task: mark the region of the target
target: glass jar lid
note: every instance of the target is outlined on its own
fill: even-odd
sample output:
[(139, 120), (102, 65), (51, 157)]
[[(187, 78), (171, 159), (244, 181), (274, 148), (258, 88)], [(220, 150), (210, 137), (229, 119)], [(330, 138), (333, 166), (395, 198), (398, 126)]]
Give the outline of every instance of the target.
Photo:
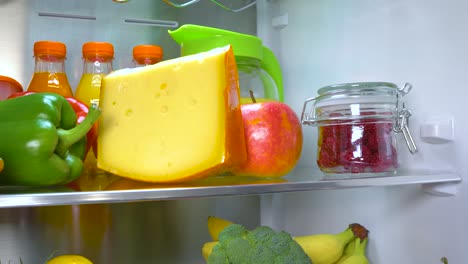
[(363, 92), (367, 91), (374, 92), (390, 93), (398, 91), (398, 87), (396, 84), (387, 82), (357, 82), (355, 83), (347, 83), (331, 85), (323, 87), (318, 90), (319, 95), (331, 94), (342, 93), (359, 92)]
[[(323, 87), (318, 90), (318, 96), (307, 99), (304, 105), (302, 116), (301, 115), (303, 124), (316, 125), (319, 121), (330, 118), (327, 116), (323, 116), (316, 110), (326, 107), (335, 107), (336, 110), (341, 107), (348, 108), (352, 105), (357, 104), (361, 104), (372, 105), (376, 107), (382, 107), (387, 109), (391, 109), (391, 111), (397, 113), (404, 107), (399, 97), (408, 93), (413, 87), (408, 83), (399, 88), (396, 84), (387, 82), (357, 82), (355, 83), (351, 83), (337, 84)], [(312, 108), (309, 114), (306, 114), (307, 104), (312, 103)]]
[(398, 104), (398, 95), (403, 95), (407, 93), (411, 90), (411, 85), (406, 85), (401, 88), (396, 85), (397, 84), (386, 82), (357, 82), (355, 83), (348, 83), (326, 86), (318, 90), (318, 95), (315, 99), (314, 107), (317, 108), (332, 105), (343, 105), (361, 103), (388, 104)]

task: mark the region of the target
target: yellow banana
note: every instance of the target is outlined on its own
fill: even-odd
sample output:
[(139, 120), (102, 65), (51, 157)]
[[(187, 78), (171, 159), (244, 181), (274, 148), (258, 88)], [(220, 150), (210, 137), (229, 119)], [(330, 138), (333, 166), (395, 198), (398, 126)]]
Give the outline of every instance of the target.
[(217, 243), (218, 243), (217, 241), (213, 241), (211, 242), (207, 242), (203, 245), (202, 250), (202, 254), (205, 260), (207, 261), (210, 254), (211, 254), (212, 250)]
[(344, 231), (338, 234), (318, 234), (306, 236), (295, 237), (296, 242), (302, 247), (314, 264), (332, 264), (336, 262), (342, 256), (345, 245), (349, 243), (354, 237), (354, 234), (350, 226)]
[(358, 239), (357, 238), (351, 241), (351, 242), (347, 244), (344, 250), (344, 255), (352, 255), (354, 253), (355, 245), (355, 244)]
[(233, 222), (217, 217), (213, 216), (209, 216), (208, 219), (208, 230), (210, 235), (214, 241), (218, 241), (218, 237), (220, 232), (226, 227), (231, 224), (233, 224)]
[(352, 253), (346, 254), (344, 254), (336, 264), (368, 264), (369, 262), (365, 254), (366, 246), (367, 246), (368, 238), (363, 239), (362, 242), (360, 238), (356, 238), (355, 240), (349, 243), (350, 250), (348, 251), (352, 251)]
[(356, 239), (352, 240), (345, 246), (343, 253), (338, 262), (334, 263), (337, 264), (341, 261), (343, 261), (354, 253), (354, 249), (356, 241)]
[[(363, 239), (367, 237), (368, 231), (362, 226), (358, 224), (351, 224), (346, 230), (338, 234), (319, 234), (304, 236), (292, 237), (303, 249), (312, 261), (315, 264), (332, 264), (339, 260), (343, 253), (345, 246), (356, 237), (359, 237)], [(227, 220), (212, 216), (208, 217), (208, 229), (212, 238), (216, 241), (220, 232), (227, 226), (233, 223)], [(217, 242), (209, 242), (204, 244), (202, 251), (203, 255), (206, 260)]]

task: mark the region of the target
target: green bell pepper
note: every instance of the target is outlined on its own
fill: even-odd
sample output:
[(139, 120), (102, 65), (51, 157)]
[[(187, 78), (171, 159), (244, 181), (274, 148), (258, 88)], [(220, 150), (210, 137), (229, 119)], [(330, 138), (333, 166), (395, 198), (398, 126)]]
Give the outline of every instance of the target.
[(72, 107), (64, 97), (51, 93), (39, 93), (26, 96), (0, 101), (0, 155), (3, 159), (5, 164), (4, 169), (0, 173), (0, 185), (45, 186), (64, 184), (72, 181), (80, 176), (82, 172), (86, 146), (86, 135), (100, 115), (100, 109), (96, 106), (90, 107), (87, 116), (80, 124), (76, 125), (77, 117)]

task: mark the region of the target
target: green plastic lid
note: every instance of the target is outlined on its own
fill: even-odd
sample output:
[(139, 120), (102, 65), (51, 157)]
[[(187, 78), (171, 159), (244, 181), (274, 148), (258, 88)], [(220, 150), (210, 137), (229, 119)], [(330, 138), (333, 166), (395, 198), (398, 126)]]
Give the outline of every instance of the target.
[[(256, 36), (215, 28), (190, 24), (185, 24), (177, 29), (168, 31), (169, 35), (181, 46), (181, 55), (184, 56), (208, 51), (215, 48), (231, 45), (235, 56), (238, 57), (245, 57), (257, 59), (261, 62), (261, 66), (273, 79), (275, 83), (280, 102), (284, 100), (283, 89), (283, 83), (280, 65), (276, 57), (271, 50), (263, 46), (262, 40)], [(273, 91), (266, 91), (266, 93), (275, 94)], [(273, 89), (267, 86), (265, 89)]]
[(172, 31), (168, 31), (172, 37), (181, 47), (181, 54), (182, 56), (194, 54), (210, 50), (214, 48), (220, 47), (228, 45), (232, 45), (235, 56), (239, 56), (255, 58), (261, 60), (263, 57), (263, 45), (261, 39), (255, 36), (239, 33), (221, 29), (189, 24), (186, 24), (177, 29)]

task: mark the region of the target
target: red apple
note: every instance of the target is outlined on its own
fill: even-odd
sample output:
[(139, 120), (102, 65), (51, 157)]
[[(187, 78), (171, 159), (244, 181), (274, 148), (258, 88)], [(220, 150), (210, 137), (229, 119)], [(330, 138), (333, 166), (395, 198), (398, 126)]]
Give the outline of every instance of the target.
[(244, 127), (247, 151), (247, 161), (234, 173), (237, 175), (273, 178), (283, 176), (293, 169), (297, 162), (301, 154), (303, 138), (301, 122), (296, 114), (287, 104), (274, 101), (269, 102), (260, 102), (241, 105), (241, 109)]

